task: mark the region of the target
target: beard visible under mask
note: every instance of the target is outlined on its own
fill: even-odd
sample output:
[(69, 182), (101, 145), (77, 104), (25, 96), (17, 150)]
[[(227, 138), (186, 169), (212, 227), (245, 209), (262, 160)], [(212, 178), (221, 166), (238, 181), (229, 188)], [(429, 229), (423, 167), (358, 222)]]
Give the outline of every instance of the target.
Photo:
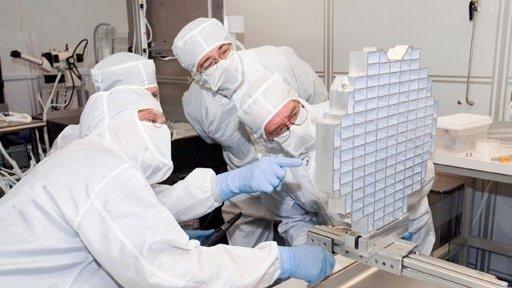
[(242, 62), (237, 52), (233, 50), (226, 59), (221, 61), (214, 66), (195, 77), (198, 82), (203, 86), (211, 89), (224, 97), (231, 98), (232, 96), (242, 83), (244, 78)]

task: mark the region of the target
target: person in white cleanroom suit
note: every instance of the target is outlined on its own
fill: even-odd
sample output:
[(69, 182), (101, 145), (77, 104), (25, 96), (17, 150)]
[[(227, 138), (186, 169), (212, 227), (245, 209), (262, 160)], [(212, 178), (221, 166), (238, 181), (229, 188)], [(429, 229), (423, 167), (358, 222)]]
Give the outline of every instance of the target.
[[(110, 56), (99, 62), (91, 71), (91, 77), (97, 91), (108, 91), (121, 85), (126, 86), (135, 86), (142, 87), (152, 93), (155, 98), (159, 97), (154, 62), (136, 54), (124, 52), (120, 52)], [(79, 125), (70, 125), (61, 133), (54, 143), (52, 149), (52, 153), (59, 149), (76, 140), (80, 137)], [(152, 187), (156, 193), (170, 189), (168, 185), (154, 184)], [(254, 206), (247, 206), (246, 208), (251, 208), (251, 211), (244, 211), (244, 213), (253, 213)], [(108, 93), (104, 93), (101, 95), (108, 95)], [(242, 195), (238, 198), (246, 196)]]
[[(299, 98), (296, 92), (284, 82), (279, 73), (269, 77), (265, 76), (254, 82), (253, 87), (239, 104), (238, 115), (244, 125), (249, 129), (250, 133), (268, 148), (268, 154), (297, 157), (303, 159), (304, 166), (291, 169), (287, 174), (283, 186), (283, 193), (268, 196), (270, 198), (276, 198), (285, 194), (299, 202), (308, 212), (317, 213), (317, 224), (343, 225), (343, 219), (326, 212), (328, 196), (315, 189), (314, 177), (315, 169), (315, 153), (316, 123), (329, 108), (329, 101), (315, 105), (311, 105)], [(406, 237), (418, 244), (418, 250), (424, 254), (430, 254), (435, 240), (435, 233), (427, 196), (433, 184), (434, 174), (434, 168), (432, 162), (428, 160), (426, 177), (423, 179), (422, 188), (408, 197), (409, 227), (409, 232)], [(294, 238), (303, 240), (299, 244), (303, 243), (306, 239), (306, 230)], [(283, 223), (294, 221), (284, 218)], [(273, 205), (269, 205), (270, 208), (280, 208)], [(279, 214), (278, 209), (274, 214)]]
[[(91, 69), (91, 79), (97, 92), (106, 92), (116, 87), (125, 86), (135, 86), (145, 88), (157, 98), (159, 98), (159, 94), (158, 85), (156, 79), (156, 69), (153, 61), (137, 54), (126, 52), (119, 52), (107, 57), (101, 61)], [(52, 145), (52, 152), (78, 139), (79, 137), (79, 125), (68, 125), (59, 135)]]
[[(102, 92), (109, 91), (117, 87), (124, 86), (133, 86), (142, 87), (151, 93), (155, 98), (159, 98), (159, 93), (156, 77), (154, 62), (136, 54), (124, 52), (120, 52), (110, 56), (99, 62), (91, 71), (91, 77), (97, 91)], [(51, 153), (53, 153), (59, 149), (80, 138), (80, 132), (79, 125), (71, 125), (64, 129), (56, 140), (53, 145)], [(155, 192), (164, 195), (162, 192), (169, 190), (169, 185), (153, 184), (152, 187)], [(101, 93), (105, 96), (109, 93)], [(209, 231), (197, 231), (204, 233)]]
[[(172, 171), (170, 132), (166, 125), (160, 105), (152, 95), (141, 87), (117, 87), (108, 91), (95, 94), (88, 100), (80, 119), (80, 138), (59, 149), (40, 163), (5, 196), (0, 201), (0, 287), (250, 287), (271, 285), (277, 278), (296, 277), (314, 284), (331, 272), (334, 264), (332, 256), (322, 249), (308, 246), (294, 247), (278, 247), (275, 242), (260, 243), (255, 249), (220, 245), (202, 248), (197, 240), (190, 240), (177, 221), (200, 216), (237, 194), (265, 190), (264, 183), (274, 187), (279, 185), (279, 174), (284, 177), (284, 169), (272, 162), (254, 162), (255, 169), (244, 168), (218, 175), (209, 169), (196, 169), (192, 174), (163, 193), (155, 194), (150, 185), (165, 179)], [(294, 159), (281, 158), (282, 162), (292, 163)]]
[[(252, 140), (236, 116), (236, 108), (231, 98), (240, 98), (247, 90), (253, 81), (264, 75), (275, 73), (281, 74), (288, 85), (294, 88), (302, 99), (313, 105), (327, 100), (327, 92), (322, 82), (309, 65), (300, 59), (291, 48), (267, 46), (244, 50), (236, 51), (226, 30), (220, 22), (214, 19), (199, 18), (186, 25), (175, 38), (172, 48), (182, 66), (193, 74), (194, 81), (182, 99), (186, 117), (197, 132), (206, 142), (222, 144), (224, 157), (230, 169), (241, 167), (258, 159), (266, 149)], [(267, 209), (268, 201), (265, 196), (247, 195), (230, 201), (223, 206), (223, 216), (227, 219), (237, 212), (243, 211), (244, 215), (227, 234), (231, 244), (253, 247), (260, 242), (273, 239), (273, 223), (277, 219), (273, 212)], [(281, 214), (293, 216), (298, 224), (313, 223), (315, 215), (308, 215), (294, 200), (281, 204)], [(291, 227), (285, 231), (289, 239), (294, 238)], [(304, 230), (303, 226), (298, 230)]]

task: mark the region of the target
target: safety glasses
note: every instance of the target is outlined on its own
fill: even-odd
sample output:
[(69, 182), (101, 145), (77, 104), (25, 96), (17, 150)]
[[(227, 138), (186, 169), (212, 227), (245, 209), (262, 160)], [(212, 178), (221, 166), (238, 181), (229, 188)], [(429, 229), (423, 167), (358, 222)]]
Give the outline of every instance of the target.
[(307, 120), (309, 116), (308, 113), (303, 104), (298, 101), (292, 100), (299, 104), (292, 110), (282, 117), (282, 123), (275, 128), (266, 135), (269, 140), (278, 142), (282, 144), (288, 140), (290, 136), (290, 126), (299, 126), (304, 124)]

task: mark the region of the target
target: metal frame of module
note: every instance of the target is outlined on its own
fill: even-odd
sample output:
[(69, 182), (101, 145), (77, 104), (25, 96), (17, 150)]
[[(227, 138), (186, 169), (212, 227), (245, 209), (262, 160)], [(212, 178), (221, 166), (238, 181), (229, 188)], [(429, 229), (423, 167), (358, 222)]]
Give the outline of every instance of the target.
[(369, 235), (390, 223), (407, 216), (407, 196), (422, 187), (422, 181), (426, 172), (426, 162), (429, 158), (434, 146), (436, 126), (436, 104), (431, 92), (431, 82), (428, 77), (428, 70), (420, 67), (421, 50), (410, 46), (397, 46), (388, 50), (368, 48), (350, 54), (349, 76), (338, 76), (331, 87), (330, 96), (330, 110), (317, 125), (317, 161), (316, 182), (319, 190), (329, 195), (329, 212), (347, 214), (353, 230), (363, 235)]

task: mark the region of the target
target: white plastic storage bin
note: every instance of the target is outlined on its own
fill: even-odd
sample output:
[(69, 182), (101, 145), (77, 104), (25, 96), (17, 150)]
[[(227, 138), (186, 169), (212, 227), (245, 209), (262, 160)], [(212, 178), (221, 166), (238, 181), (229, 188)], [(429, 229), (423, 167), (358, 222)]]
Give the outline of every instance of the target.
[(474, 149), (476, 140), (479, 138), (485, 138), (487, 135), (488, 129), (492, 121), (490, 116), (464, 113), (450, 115), (437, 118), (437, 140), (436, 149), (439, 151), (462, 152)]

